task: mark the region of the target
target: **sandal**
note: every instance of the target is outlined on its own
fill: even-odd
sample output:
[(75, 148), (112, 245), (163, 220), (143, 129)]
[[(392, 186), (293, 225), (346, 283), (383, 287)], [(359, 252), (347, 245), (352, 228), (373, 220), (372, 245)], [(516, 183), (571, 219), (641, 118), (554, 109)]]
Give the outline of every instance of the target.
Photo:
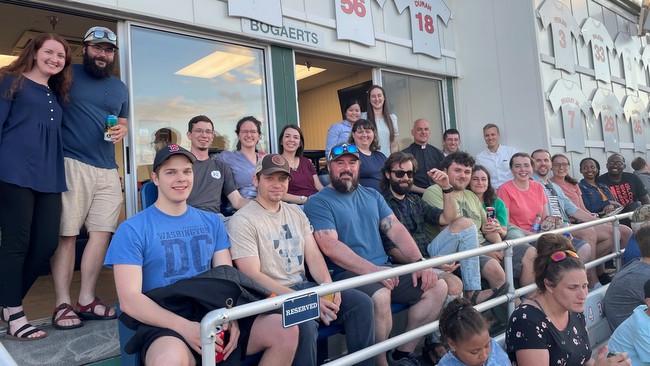
[[(54, 310), (51, 321), (54, 328), (60, 330), (66, 330), (79, 328), (83, 325), (80, 318), (74, 311), (71, 305), (66, 303), (62, 303), (56, 308)], [(70, 325), (61, 325), (58, 323), (62, 320), (79, 320), (79, 323)], [(63, 311), (60, 316), (56, 317), (59, 311)]]
[[(102, 303), (98, 297), (95, 297), (91, 303), (87, 305), (81, 305), (78, 301), (76, 305), (78, 307), (76, 312), (79, 317), (84, 320), (108, 320), (117, 318), (117, 314), (110, 315), (111, 308)], [(103, 315), (97, 314), (95, 311), (95, 307), (99, 305), (104, 306), (104, 310)]]
[[(491, 291), (493, 292), (491, 296), (484, 300), (479, 303), (481, 303), (496, 298), (505, 294), (508, 292), (510, 286), (508, 282), (505, 282), (504, 284), (497, 288), (492, 288)], [(474, 291), (471, 297), (470, 302), (473, 306), (478, 304), (477, 299), (480, 293), (488, 290), (485, 290), (481, 291)]]
[(431, 365), (437, 365), (445, 354), (447, 354), (447, 350), (443, 344), (439, 343), (434, 343), (427, 337), (422, 348), (422, 358)]
[(42, 331), (31, 324), (27, 323), (20, 328), (12, 334), (10, 331), (10, 323), (21, 318), (26, 317), (23, 311), (18, 312), (9, 316), (8, 320), (4, 320), (4, 315), (2, 315), (2, 320), (7, 322), (8, 326), (6, 332), (5, 338), (18, 341), (32, 341), (42, 339), (48, 335), (44, 333), (43, 335), (35, 337), (28, 337), (31, 335), (38, 332)]

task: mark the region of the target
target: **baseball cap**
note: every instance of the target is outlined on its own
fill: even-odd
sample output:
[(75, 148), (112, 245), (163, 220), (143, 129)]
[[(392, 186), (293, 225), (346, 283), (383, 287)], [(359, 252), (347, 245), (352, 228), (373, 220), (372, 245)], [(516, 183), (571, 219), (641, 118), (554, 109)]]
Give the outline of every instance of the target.
[(109, 29), (105, 27), (99, 26), (94, 26), (89, 29), (85, 34), (83, 42), (88, 42), (93, 44), (108, 43), (112, 45), (117, 49), (117, 37), (115, 33)]
[(169, 158), (174, 155), (181, 154), (187, 157), (192, 164), (196, 161), (196, 157), (190, 152), (182, 147), (175, 144), (170, 144), (163, 147), (157, 151), (154, 161), (153, 166), (153, 171), (154, 171)]
[(281, 155), (277, 154), (267, 154), (257, 161), (256, 167), (255, 174), (259, 174), (268, 175), (272, 174), (276, 172), (284, 172), (291, 176), (289, 162)]
[(328, 163), (344, 155), (349, 154), (355, 156), (358, 160), (359, 156), (357, 145), (345, 143), (341, 143), (334, 146), (330, 151), (327, 161)]
[(646, 281), (644, 286), (645, 298), (650, 298), (650, 280)]

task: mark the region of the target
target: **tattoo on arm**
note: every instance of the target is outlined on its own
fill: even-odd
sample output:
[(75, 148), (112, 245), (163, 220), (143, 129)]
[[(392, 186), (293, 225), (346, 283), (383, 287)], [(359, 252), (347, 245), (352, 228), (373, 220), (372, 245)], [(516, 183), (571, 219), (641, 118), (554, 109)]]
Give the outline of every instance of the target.
[(385, 234), (386, 234), (390, 231), (393, 226), (394, 220), (395, 220), (393, 217), (389, 216), (380, 221), (380, 231)]
[(330, 236), (332, 230), (328, 229), (325, 229), (321, 230), (314, 232), (314, 236), (319, 238), (319, 239), (325, 236)]

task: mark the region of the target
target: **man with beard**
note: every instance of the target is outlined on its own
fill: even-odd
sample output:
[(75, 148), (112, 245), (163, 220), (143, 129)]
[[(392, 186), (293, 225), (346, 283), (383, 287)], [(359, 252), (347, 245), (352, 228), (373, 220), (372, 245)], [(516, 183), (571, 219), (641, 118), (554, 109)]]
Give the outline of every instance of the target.
[(617, 201), (622, 205), (627, 207), (623, 212), (629, 212), (638, 206), (638, 202), (645, 204), (650, 204), (650, 199), (640, 179), (632, 173), (623, 172), (626, 166), (624, 157), (619, 154), (612, 154), (607, 160), (607, 173), (604, 174), (597, 178), (597, 182), (607, 185)]
[[(88, 29), (83, 40), (83, 65), (73, 65), (74, 80), (70, 92), (70, 102), (63, 105), (62, 137), (64, 150), (67, 191), (63, 193), (63, 204), (59, 244), (51, 262), (56, 297), (56, 305), (51, 324), (57, 329), (72, 329), (82, 326), (81, 319), (102, 320), (116, 318), (115, 310), (103, 304), (95, 295), (96, 285), (111, 235), (115, 231), (122, 203), (122, 192), (115, 159), (115, 145), (127, 135), (128, 93), (125, 84), (112, 75), (117, 49), (117, 37), (110, 29), (98, 26)], [(72, 308), (70, 290), (75, 260), (76, 237), (85, 224), (89, 238), (84, 250), (81, 262), (81, 287), (76, 307)], [(106, 133), (111, 142), (105, 140), (106, 121), (109, 115), (117, 116), (118, 124)]]
[[(256, 282), (274, 294), (284, 294), (332, 282), (326, 263), (313, 237), (311, 224), (299, 206), (282, 202), (282, 196), (287, 193), (291, 174), (290, 164), (281, 154), (268, 154), (258, 160), (253, 181), (259, 195), (252, 202), (236, 212), (228, 223), (228, 231), (231, 242), (231, 254), (237, 268)], [(367, 295), (355, 289), (348, 289), (331, 295), (329, 299), (320, 297), (320, 319), (323, 325), (336, 324), (343, 325), (345, 329), (347, 350), (352, 353), (370, 346), (374, 343), (373, 320), (373, 303)], [(318, 323), (313, 320), (299, 324), (299, 342), (293, 365), (300, 366), (317, 365), (317, 351)], [(357, 365), (373, 366), (373, 360), (369, 359)], [(307, 267), (313, 278), (312, 282), (307, 279)]]
[(214, 124), (207, 116), (201, 115), (192, 118), (188, 123), (188, 129), (187, 136), (191, 144), (191, 152), (198, 158), (194, 164), (194, 185), (187, 202), (190, 206), (218, 214), (224, 223), (227, 219), (220, 213), (222, 194), (227, 197), (235, 209), (240, 209), (250, 201), (242, 197), (239, 192), (239, 188), (228, 165), (209, 157), (209, 150), (214, 138)]
[[(435, 168), (427, 172), (429, 176), (438, 186), (443, 187), (443, 207), (439, 208), (432, 206), (417, 195), (409, 192), (413, 183), (413, 174), (417, 169), (417, 162), (412, 155), (402, 152), (395, 152), (387, 159), (382, 169), (383, 178), (381, 183), (382, 193), (387, 203), (398, 219), (409, 231), (419, 248), (422, 255), (426, 257), (441, 256), (478, 248), (477, 228), (471, 220), (458, 215), (456, 201), (452, 196), (453, 188), (449, 183), (449, 179), (446, 173)], [(478, 256), (460, 260), (460, 265), (465, 295), (474, 304), (481, 303), (495, 293), (490, 290), (481, 291), (480, 272)], [(382, 235), (383, 242), (387, 253), (398, 263), (409, 263), (401, 252), (386, 236)], [(428, 225), (439, 227), (446, 227), (436, 235), (430, 230), (425, 230)], [(458, 266), (451, 265), (440, 266), (440, 270), (452, 271)]]
[(429, 122), (423, 118), (419, 118), (414, 123), (411, 132), (414, 142), (402, 151), (413, 155), (421, 169), (415, 172), (414, 184), (411, 189), (415, 193), (421, 195), (427, 187), (434, 183), (427, 174), (428, 171), (434, 168), (440, 169), (440, 164), (444, 156), (443, 152), (439, 149), (433, 146), (428, 143), (431, 134)]
[[(399, 249), (408, 263), (425, 260), (415, 242), (406, 229), (397, 219), (378, 191), (358, 185), (359, 155), (356, 145), (340, 144), (332, 148), (328, 157), (328, 165), (331, 183), (308, 200), (304, 207), (305, 212), (314, 227), (314, 236), (319, 247), (328, 259), (334, 281), (391, 268), (383, 246), (380, 233), (385, 234)], [(408, 331), (438, 319), (448, 289), (444, 281), (439, 280), (434, 270), (429, 268), (407, 275), (389, 278), (380, 282), (357, 287), (373, 299), (375, 322), (375, 342), (387, 340), (392, 327), (391, 302), (410, 304), (406, 329)], [(416, 339), (398, 347), (386, 355), (380, 353), (375, 360), (378, 365), (413, 365), (419, 364), (412, 352), (420, 341)]]

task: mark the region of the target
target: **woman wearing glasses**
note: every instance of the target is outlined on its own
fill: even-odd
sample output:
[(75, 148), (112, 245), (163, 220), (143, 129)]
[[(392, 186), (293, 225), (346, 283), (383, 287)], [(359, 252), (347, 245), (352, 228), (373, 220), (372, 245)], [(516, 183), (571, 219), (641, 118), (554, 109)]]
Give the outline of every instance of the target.
[(625, 353), (606, 359), (606, 346), (599, 350), (597, 359), (592, 359), (583, 310), (588, 291), (587, 277), (584, 265), (576, 253), (568, 238), (558, 234), (544, 234), (537, 241), (538, 254), (534, 261), (535, 273), (535, 282), (538, 288), (534, 296), (525, 300), (511, 315), (506, 332), (506, 350), (513, 365), (522, 366), (555, 365), (632, 365)]
[(359, 157), (360, 161), (359, 172), (359, 183), (364, 186), (380, 191), (380, 183), (382, 179), (381, 170), (387, 158), (379, 149), (379, 145), (377, 133), (374, 123), (364, 119), (360, 119), (352, 126), (352, 133), (348, 142), (355, 144), (359, 150)]
[(304, 204), (310, 196), (324, 188), (319, 179), (315, 168), (311, 161), (307, 158), (302, 156), (304, 147), (304, 136), (302, 130), (296, 125), (287, 125), (282, 129), (279, 139), (279, 152), (289, 163), (291, 170), (291, 176), (287, 193), (282, 197), (283, 201), (298, 204)]
[(239, 187), (239, 192), (243, 198), (250, 199), (257, 197), (257, 191), (253, 183), (253, 178), (258, 158), (265, 154), (257, 151), (257, 145), (261, 137), (261, 122), (253, 116), (247, 116), (239, 120), (236, 125), (236, 132), (238, 139), (236, 147), (236, 151), (223, 151), (216, 159), (229, 165), (233, 173), (236, 182)]
[(0, 317), (7, 325), (6, 338), (21, 340), (34, 340), (44, 338), (47, 334), (30, 324), (23, 311), (22, 300), (38, 276), (48, 265), (50, 259), (57, 247), (61, 212), (61, 192), (66, 191), (63, 151), (61, 136), (62, 110), (58, 102), (66, 103), (72, 82), (70, 49), (66, 41), (58, 34), (40, 34), (32, 40), (14, 62), (0, 70), (0, 230), (2, 234), (0, 246)]
[[(558, 185), (564, 193), (578, 208), (586, 213), (591, 213), (586, 207), (582, 199), (582, 194), (577, 180), (571, 177), (569, 173), (570, 165), (569, 159), (564, 154), (556, 154), (551, 159), (552, 164), (551, 169), (553, 176), (549, 179)], [(592, 258), (599, 258), (610, 253), (614, 245), (614, 237), (611, 223), (606, 223), (592, 227), (596, 234), (596, 243), (595, 248), (592, 248)], [(625, 248), (632, 234), (632, 230), (628, 227), (624, 225), (619, 225), (621, 247)], [(604, 265), (599, 265), (595, 270), (595, 274), (602, 285), (609, 283), (611, 279), (604, 269)], [(591, 276), (594, 276), (594, 272), (592, 272)]]

